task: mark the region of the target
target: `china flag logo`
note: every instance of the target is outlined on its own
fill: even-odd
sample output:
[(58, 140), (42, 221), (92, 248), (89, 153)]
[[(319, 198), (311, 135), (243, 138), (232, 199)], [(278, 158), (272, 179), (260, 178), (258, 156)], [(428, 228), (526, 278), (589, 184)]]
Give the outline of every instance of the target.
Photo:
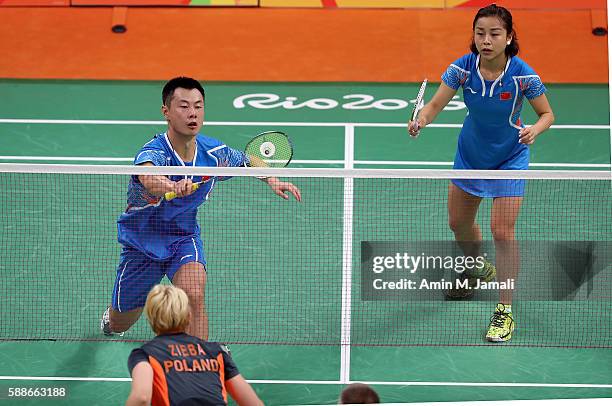
[(501, 92), (500, 95), (500, 100), (508, 100), (512, 99), (512, 95), (511, 92)]

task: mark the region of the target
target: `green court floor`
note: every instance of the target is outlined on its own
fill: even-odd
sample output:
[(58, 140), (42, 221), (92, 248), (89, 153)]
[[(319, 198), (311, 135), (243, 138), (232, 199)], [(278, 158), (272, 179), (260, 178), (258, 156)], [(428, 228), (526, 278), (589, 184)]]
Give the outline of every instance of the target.
[[(341, 264), (332, 258), (342, 257), (342, 180), (303, 181), (304, 205), (270, 200), (261, 184), (250, 188), (233, 180), (215, 192), (227, 197), (210, 200), (200, 224), (215, 224), (217, 214), (243, 204), (244, 212), (233, 214), (233, 222), (246, 222), (262, 200), (273, 213), (298, 219), (291, 229), (307, 236), (321, 229), (327, 230), (313, 242), (296, 242), (282, 224), (266, 224), (262, 246), (251, 246), (247, 238), (231, 237), (233, 244), (242, 244), (234, 257), (221, 257), (226, 230), (220, 224), (204, 231), (206, 248), (212, 262), (208, 294), (213, 339), (233, 341), (232, 351), (239, 368), (268, 405), (334, 403), (346, 380), (371, 382), (386, 402), (612, 397), (612, 351), (608, 348), (580, 348), (540, 336), (535, 340), (517, 337), (515, 345), (488, 346), (477, 339), (461, 338), (458, 345), (449, 345), (448, 336), (458, 333), (441, 329), (439, 337), (424, 345), (413, 336), (397, 337), (409, 330), (388, 328), (372, 333), (370, 327), (402, 316), (402, 306), (373, 309), (362, 305), (354, 295), (353, 345), (341, 347)], [(0, 400), (7, 399), (8, 387), (66, 387), (69, 395), (64, 399), (22, 400), (15, 404), (122, 404), (129, 390), (127, 354), (146, 336), (146, 324), (141, 319), (132, 336), (105, 340), (98, 335), (96, 320), (111, 289), (118, 252), (114, 220), (124, 204), (125, 178), (95, 177), (86, 185), (75, 177), (44, 175), (37, 181), (77, 193), (45, 196), (51, 202), (66, 202), (64, 207), (78, 207), (79, 197), (101, 186), (110, 198), (102, 204), (89, 202), (74, 213), (52, 204), (41, 222), (22, 223), (34, 242), (32, 246), (11, 237), (5, 220), (2, 272), (5, 286), (0, 325), (14, 326), (34, 341), (0, 341)], [(354, 168), (451, 168), (458, 131), (466, 111), (459, 98), (416, 141), (406, 136), (405, 124), (417, 86), (413, 84), (336, 84), (210, 83), (207, 87), (204, 133), (223, 140), (229, 145), (240, 149), (255, 133), (273, 128), (289, 133), (295, 145), (294, 167)], [(0, 149), (0, 162), (128, 165), (138, 148), (165, 127), (159, 112), (161, 82), (24, 81), (0, 80), (0, 133), (4, 141)], [(608, 86), (550, 85), (548, 94), (557, 118), (554, 128), (537, 140), (531, 151), (532, 169), (611, 170)], [(369, 220), (368, 198), (389, 204), (381, 211), (409, 223), (410, 206), (396, 205), (393, 195), (372, 195), (371, 183), (356, 183), (355, 238), (366, 240), (378, 232)], [(284, 253), (284, 263), (299, 264), (291, 270), (299, 283), (298, 288), (281, 279), (284, 268), (265, 270), (279, 273), (274, 282), (242, 271), (241, 255), (265, 261), (261, 253), (280, 248)], [(566, 200), (582, 186), (564, 187), (543, 183), (530, 207), (534, 210), (552, 200), (554, 205), (569, 208), (576, 202)], [(433, 183), (431, 235), (437, 239), (449, 239), (444, 212), (444, 183)], [(609, 238), (609, 225), (592, 220), (587, 230), (559, 229), (557, 238)], [(15, 273), (11, 264), (30, 254), (41, 268)], [(96, 261), (90, 269), (70, 260), (76, 246)], [(41, 193), (18, 188), (27, 178), (13, 177), (14, 193), (24, 201)], [(96, 230), (94, 235), (64, 235), (57, 218), (71, 222), (70, 229)], [(316, 277), (318, 271), (336, 272), (323, 287), (335, 292), (324, 297)], [(547, 223), (545, 217), (521, 232), (538, 238)], [(326, 251), (320, 258), (302, 257), (294, 246)], [(12, 297), (25, 279), (30, 283), (27, 300)], [(606, 315), (598, 319), (602, 334), (610, 336), (612, 320)], [(250, 292), (269, 296), (269, 302), (248, 306)], [(18, 213), (20, 199), (2, 202), (4, 212)], [(488, 302), (476, 309), (485, 329)], [(84, 331), (79, 340), (65, 340), (67, 331)], [(610, 203), (609, 192), (601, 186), (582, 195), (601, 193)], [(529, 106), (525, 106), (524, 120), (531, 124), (534, 118)], [(432, 188), (412, 186), (419, 196)], [(609, 300), (600, 304), (602, 313), (611, 310)], [(573, 336), (582, 334), (572, 326), (563, 326)], [(68, 291), (59, 302), (55, 299), (60, 288)], [(453, 320), (452, 312), (434, 320)], [(96, 219), (88, 218), (88, 210), (96, 210)], [(100, 283), (108, 285), (109, 292), (99, 291)], [(354, 146), (347, 148), (347, 137), (353, 137)], [(589, 329), (588, 319), (579, 329)], [(588, 218), (588, 207), (579, 213)], [(39, 276), (57, 274), (52, 280)], [(400, 228), (386, 230), (392, 236)], [(0, 339), (8, 337), (4, 327)]]

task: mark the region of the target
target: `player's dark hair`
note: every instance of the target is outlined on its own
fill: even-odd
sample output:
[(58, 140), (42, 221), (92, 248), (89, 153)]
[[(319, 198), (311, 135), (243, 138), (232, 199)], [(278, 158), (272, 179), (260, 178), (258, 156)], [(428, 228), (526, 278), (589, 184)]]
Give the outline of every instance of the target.
[(340, 398), (340, 404), (369, 404), (380, 403), (379, 397), (377, 393), (369, 386), (365, 384), (359, 383), (355, 383), (347, 386), (342, 392)]
[(192, 78), (186, 77), (176, 77), (168, 81), (164, 86), (162, 90), (162, 103), (168, 107), (174, 94), (174, 93), (177, 88), (183, 88), (189, 90), (193, 89), (197, 89), (202, 95), (203, 99), (205, 98), (205, 93), (203, 88), (201, 84), (196, 80)]
[[(505, 54), (508, 56), (514, 56), (518, 54), (519, 50), (519, 46), (517, 34), (514, 28), (512, 16), (509, 10), (503, 7), (497, 6), (495, 3), (480, 9), (479, 10), (473, 20), (473, 30), (474, 32), (477, 21), (481, 18), (486, 17), (497, 17), (502, 23), (508, 34), (512, 36), (511, 43), (505, 47)], [(473, 35), (472, 38), (470, 49), (474, 54), (479, 54), (475, 43)]]

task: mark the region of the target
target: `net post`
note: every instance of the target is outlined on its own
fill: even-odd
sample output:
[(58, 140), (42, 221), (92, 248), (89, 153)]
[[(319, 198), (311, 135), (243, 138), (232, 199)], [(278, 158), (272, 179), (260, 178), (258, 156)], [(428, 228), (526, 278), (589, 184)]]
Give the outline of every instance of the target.
[[(353, 186), (353, 177), (345, 177), (343, 195), (344, 199), (343, 204), (343, 233), (342, 286), (341, 309), (341, 352), (340, 375), (340, 382), (347, 385), (350, 381), (350, 360), (351, 338), (351, 317), (352, 295), (353, 228), (353, 207), (354, 203)], [(345, 127), (345, 149), (344, 153), (345, 165), (345, 169), (353, 169), (354, 163), (354, 125), (347, 124)]]
[[(610, 64), (612, 61), (612, 54), (611, 56), (612, 48), (612, 40), (609, 35), (607, 35), (608, 57), (609, 93), (610, 106), (612, 106), (612, 88), (609, 87), (612, 86), (612, 65)], [(611, 164), (610, 168), (611, 178), (612, 176), (612, 109), (610, 109), (610, 113), (609, 121), (611, 129), (610, 130), (610, 164)], [(611, 14), (612, 0), (607, 0), (607, 24), (609, 28), (612, 23), (612, 18)], [(612, 178), (611, 180), (611, 189), (612, 187)]]

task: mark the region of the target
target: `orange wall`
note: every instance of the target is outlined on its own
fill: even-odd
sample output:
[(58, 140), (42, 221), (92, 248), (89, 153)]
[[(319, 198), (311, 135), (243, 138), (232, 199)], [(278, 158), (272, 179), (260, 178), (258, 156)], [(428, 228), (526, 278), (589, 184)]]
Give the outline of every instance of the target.
[[(42, 6), (96, 5), (127, 6), (144, 5), (153, 6), (164, 5), (181, 6), (194, 5), (199, 6), (204, 5), (245, 6), (280, 7), (324, 7), (333, 8), (337, 7), (360, 8), (442, 8), (465, 7), (482, 7), (490, 4), (492, 0), (0, 0), (0, 6)], [(534, 9), (538, 10), (549, 9), (590, 9), (597, 8), (606, 9), (606, 0), (497, 0), (498, 5), (514, 9)]]
[[(467, 51), (474, 9), (429, 10), (204, 8), (129, 8), (126, 22), (127, 32), (122, 34), (111, 33), (112, 8), (79, 7), (35, 8), (1, 7), (0, 48), (3, 62), (0, 66), (0, 78), (162, 79), (188, 73), (203, 80), (252, 81), (330, 81), (419, 82), (424, 76), (436, 81), (449, 63)], [(522, 50), (520, 55), (549, 83), (606, 83), (608, 78), (607, 38), (591, 35), (591, 11), (540, 11), (518, 10), (513, 13)]]
[(0, 6), (69, 6), (72, 0), (0, 0)]
[(523, 9), (533, 9), (538, 10), (551, 9), (555, 9), (559, 10), (564, 9), (606, 9), (606, 0), (530, 0), (498, 0), (494, 1), (490, 0), (471, 0), (462, 2), (461, 7), (483, 7), (494, 2), (499, 6), (503, 6), (512, 10)]

